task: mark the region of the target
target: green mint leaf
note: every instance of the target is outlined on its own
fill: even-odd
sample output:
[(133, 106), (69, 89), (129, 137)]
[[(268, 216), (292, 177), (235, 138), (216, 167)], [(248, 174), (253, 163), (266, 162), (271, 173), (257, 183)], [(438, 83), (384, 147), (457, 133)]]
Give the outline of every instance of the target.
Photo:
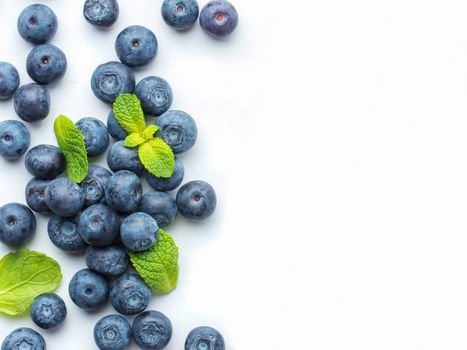
[(137, 133), (141, 133), (146, 129), (146, 124), (143, 111), (141, 107), (140, 102), (136, 95), (132, 94), (120, 94), (117, 98), (113, 105), (113, 109), (115, 117), (121, 127), (126, 130), (128, 134)]
[(145, 168), (156, 177), (167, 178), (171, 177), (173, 173), (175, 165), (175, 160), (173, 150), (160, 138), (154, 138), (139, 146), (139, 158)]
[(142, 136), (140, 133), (132, 133), (125, 138), (124, 142), (124, 146), (128, 148), (133, 148), (144, 143), (146, 141)]
[(54, 291), (60, 284), (62, 277), (60, 265), (56, 261), (42, 253), (25, 249), (9, 253), (0, 260), (0, 312), (9, 315), (14, 316), (22, 314), (29, 308), (36, 297), (42, 294)]
[(159, 127), (154, 124), (151, 124), (142, 132), (142, 136), (145, 140), (149, 140), (159, 129)]
[(87, 152), (85, 146), (84, 138), (82, 134), (72, 121), (68, 117), (61, 115), (54, 121), (54, 129), (57, 141), (60, 148), (63, 152), (67, 161), (67, 174), (69, 179), (79, 184), (86, 176), (88, 172), (88, 163)]
[(134, 267), (146, 283), (157, 293), (168, 293), (175, 289), (177, 285), (179, 270), (178, 262), (179, 254), (178, 249), (172, 237), (163, 230), (159, 228), (159, 235), (156, 243), (153, 247), (146, 251), (140, 252), (129, 252), (130, 259)]

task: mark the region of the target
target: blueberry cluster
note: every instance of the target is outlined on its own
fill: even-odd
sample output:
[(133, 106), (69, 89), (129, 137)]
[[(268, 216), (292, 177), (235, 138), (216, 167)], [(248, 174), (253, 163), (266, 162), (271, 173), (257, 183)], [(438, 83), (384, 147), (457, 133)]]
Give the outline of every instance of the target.
[[(157, 56), (158, 42), (153, 32), (146, 27), (135, 25), (122, 30), (115, 40), (115, 49), (120, 62), (113, 61), (105, 63), (96, 68), (91, 79), (91, 88), (97, 98), (110, 105), (121, 93), (134, 93), (139, 99), (145, 115), (157, 117), (158, 134), (171, 148), (176, 155), (174, 172), (170, 178), (159, 178), (148, 172), (140, 161), (137, 149), (126, 148), (123, 141), (128, 135), (110, 111), (106, 125), (98, 119), (90, 117), (80, 119), (75, 125), (83, 136), (88, 157), (103, 155), (109, 147), (110, 136), (116, 140), (108, 151), (106, 157), (108, 169), (96, 164), (90, 164), (87, 175), (80, 185), (62, 176), (66, 166), (66, 157), (57, 146), (42, 144), (30, 148), (30, 134), (25, 124), (14, 120), (0, 121), (0, 156), (10, 160), (19, 159), (23, 154), (26, 170), (34, 177), (26, 184), (25, 197), (27, 206), (19, 203), (10, 203), (0, 207), (0, 242), (15, 248), (23, 247), (35, 234), (36, 222), (34, 212), (49, 216), (48, 235), (53, 244), (64, 251), (72, 253), (85, 252), (86, 268), (75, 273), (69, 284), (69, 295), (75, 305), (84, 310), (96, 310), (109, 301), (119, 315), (107, 315), (95, 325), (94, 334), (95, 342), (100, 349), (114, 350), (127, 348), (132, 340), (143, 349), (164, 349), (172, 337), (172, 324), (165, 315), (157, 311), (146, 311), (152, 294), (151, 289), (139, 275), (127, 272), (129, 263), (128, 252), (140, 252), (148, 250), (156, 244), (160, 229), (172, 225), (178, 213), (188, 219), (196, 221), (207, 219), (215, 211), (217, 200), (214, 188), (205, 181), (189, 181), (179, 188), (175, 197), (170, 193), (182, 184), (185, 172), (180, 154), (190, 150), (196, 142), (198, 133), (196, 122), (187, 112), (170, 109), (173, 99), (173, 90), (167, 81), (160, 77), (149, 76), (136, 83), (133, 68), (149, 64)], [(47, 43), (57, 31), (58, 23), (54, 13), (47, 5), (35, 4), (24, 9), (18, 19), (18, 31), (23, 39), (36, 45), (28, 55), (26, 67), (29, 75), (36, 83), (21, 86), (18, 73), (14, 66), (0, 61), (0, 101), (14, 96), (15, 111), (25, 122), (36, 122), (49, 116), (50, 96), (45, 85), (61, 78), (66, 73), (67, 63), (65, 55), (59, 48)], [(162, 7), (162, 15), (166, 23), (177, 30), (188, 30), (200, 16), (201, 27), (214, 37), (223, 38), (234, 31), (238, 22), (237, 12), (229, 2), (224, 0), (212, 0), (200, 12), (196, 0), (164, 0)], [(64, 301), (56, 294), (47, 293), (38, 297), (31, 306), (30, 315), (35, 324), (44, 329), (56, 327), (64, 321), (67, 311)], [(85, 19), (93, 25), (106, 27), (114, 24), (120, 14), (117, 0), (86, 0), (83, 11)], [(222, 335), (211, 327), (199, 327), (190, 332), (186, 340), (185, 350), (221, 350), (225, 348)], [(25, 348), (46, 349), (46, 344), (42, 336), (30, 328), (19, 328), (8, 335), (2, 343), (2, 350)], [(141, 177), (145, 178), (152, 190), (144, 194)], [(137, 315), (131, 326), (122, 315)]]

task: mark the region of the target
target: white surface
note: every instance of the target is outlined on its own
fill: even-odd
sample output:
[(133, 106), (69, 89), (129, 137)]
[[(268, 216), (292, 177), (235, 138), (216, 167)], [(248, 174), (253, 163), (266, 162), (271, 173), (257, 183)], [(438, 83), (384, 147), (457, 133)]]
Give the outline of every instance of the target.
[[(170, 295), (154, 298), (150, 306), (167, 314), (174, 324), (174, 336), (168, 350), (182, 349), (187, 331), (200, 324), (214, 325), (224, 334), (229, 350), (277, 349), (360, 350), (466, 349), (467, 316), (467, 220), (467, 155), (467, 26), (465, 1), (375, 0), (290, 2), (234, 0), (241, 17), (237, 33), (225, 43), (212, 40), (197, 27), (187, 34), (175, 33), (163, 24), (159, 13), (160, 1), (121, 0), (121, 20), (108, 32), (95, 31), (81, 16), (82, 1), (48, 0), (60, 18), (60, 29), (53, 41), (67, 53), (70, 67), (64, 79), (52, 87), (52, 117), (31, 128), (33, 144), (52, 142), (52, 118), (62, 112), (76, 120), (84, 116), (106, 117), (108, 108), (93, 96), (88, 84), (91, 73), (98, 64), (115, 58), (112, 42), (119, 31), (129, 24), (144, 24), (154, 30), (161, 44), (156, 62), (136, 74), (138, 79), (150, 74), (161, 75), (172, 84), (175, 94), (174, 108), (183, 109), (195, 116), (199, 126), (199, 142), (184, 158), (187, 180), (199, 178), (211, 182), (218, 191), (219, 207), (214, 218), (201, 224), (190, 224), (180, 218), (170, 230), (181, 251), (179, 288)], [(55, 332), (43, 332), (50, 349), (93, 349), (92, 327), (102, 315), (113, 312), (110, 306), (101, 312), (89, 314), (77, 309), (67, 297), (67, 284), (73, 273), (84, 266), (83, 258), (68, 256), (51, 246), (46, 235), (46, 220), (39, 217), (39, 227), (30, 247), (44, 251), (61, 261), (65, 276), (59, 292), (66, 300), (70, 314), (63, 328)], [(15, 27), (16, 16), (28, 2), (0, 0), (0, 59), (13, 62), (20, 68), (23, 83), (28, 81), (23, 64), (30, 47), (18, 37)], [(13, 165), (0, 160), (1, 202), (23, 201), (23, 189), (29, 177), (21, 162)], [(0, 337), (19, 325), (32, 325), (27, 317), (15, 320), (0, 318)], [(0, 119), (15, 118), (11, 102), (0, 103)]]

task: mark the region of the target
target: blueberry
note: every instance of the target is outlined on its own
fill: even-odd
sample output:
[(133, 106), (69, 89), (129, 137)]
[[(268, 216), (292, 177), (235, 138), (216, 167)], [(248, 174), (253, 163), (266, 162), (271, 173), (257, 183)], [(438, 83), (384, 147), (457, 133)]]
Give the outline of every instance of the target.
[(84, 210), (78, 222), (78, 230), (84, 241), (93, 246), (100, 247), (108, 246), (115, 240), (119, 233), (120, 225), (120, 218), (116, 212), (111, 208), (102, 204), (95, 204)]
[(158, 116), (166, 112), (171, 106), (173, 99), (173, 93), (171, 88), (167, 81), (159, 77), (153, 76), (149, 76), (138, 82), (135, 89), (135, 93), (138, 97), (141, 103), (141, 107), (146, 114), (153, 116)]
[(118, 95), (125, 93), (133, 93), (135, 86), (135, 76), (132, 70), (120, 62), (108, 62), (97, 67), (94, 72), (91, 79), (91, 88), (96, 97), (102, 101), (108, 103), (113, 103)]
[(22, 123), (18, 121), (14, 120), (7, 120), (0, 123), (0, 155), (5, 158), (12, 160), (17, 159), (23, 155), (27, 150), (30, 144), (30, 134), (26, 126)]
[(107, 121), (107, 128), (110, 135), (116, 140), (124, 140), (128, 135), (128, 134), (119, 124), (114, 115), (113, 111), (111, 111), (108, 116)]
[(186, 340), (184, 350), (225, 350), (225, 344), (224, 340), (222, 336), (216, 329), (209, 327), (204, 326), (202, 327), (198, 327), (192, 330), (188, 335)]
[(47, 293), (41, 295), (35, 299), (31, 306), (30, 311), (30, 316), (33, 322), (40, 327), (44, 329), (49, 329), (57, 326), (65, 320), (67, 313), (66, 305), (65, 304), (61, 297), (56, 294), (51, 293)]
[(13, 96), (19, 85), (20, 81), (19, 75), (16, 69), (12, 64), (5, 62), (0, 62), (0, 100), (4, 100), (8, 99)]
[(0, 207), (0, 241), (5, 244), (14, 247), (19, 247), (23, 245), (34, 235), (36, 227), (36, 220), (34, 215), (30, 209), (24, 205), (17, 203), (10, 203)]
[(151, 187), (159, 191), (170, 191), (176, 188), (180, 185), (183, 180), (184, 174), (184, 169), (183, 164), (179, 158), (175, 157), (175, 166), (174, 171), (171, 177), (167, 178), (160, 178), (156, 177), (152, 174), (147, 171), (145, 172), (145, 176), (148, 183)]
[(27, 58), (26, 65), (27, 72), (34, 81), (40, 84), (46, 84), (58, 80), (65, 74), (67, 67), (67, 60), (65, 54), (56, 46), (49, 44), (42, 44), (32, 49)]
[(34, 4), (25, 8), (21, 13), (17, 21), (17, 28), (20, 35), (23, 39), (34, 44), (41, 44), (47, 42), (55, 35), (58, 26), (57, 17), (53, 11), (48, 6), (41, 4)]
[(101, 27), (108, 27), (114, 24), (118, 18), (119, 14), (119, 6), (117, 0), (86, 0), (84, 6), (83, 10), (83, 14), (85, 18), (90, 24)]
[(139, 211), (144, 212), (152, 216), (156, 221), (159, 227), (162, 228), (166, 227), (173, 223), (177, 214), (177, 206), (175, 200), (168, 194), (164, 192), (152, 191), (143, 195), (141, 203), (139, 207)]
[(189, 150), (195, 144), (197, 137), (197, 127), (193, 118), (188, 114), (182, 111), (177, 111), (168, 111), (158, 118), (155, 123), (160, 129), (159, 133), (162, 138), (172, 149), (174, 153), (181, 153)]
[(186, 30), (192, 27), (195, 23), (198, 17), (199, 13), (199, 6), (196, 0), (164, 0), (161, 9), (161, 13), (164, 20), (166, 24), (175, 29), (181, 31)]
[(138, 274), (125, 274), (113, 281), (110, 287), (110, 302), (117, 312), (124, 315), (134, 315), (143, 312), (148, 306), (152, 293), (150, 287), (149, 288)]
[(8, 335), (4, 340), (1, 347), (1, 350), (46, 350), (46, 344), (44, 338), (38, 333), (32, 329), (27, 327), (23, 327), (15, 330)]
[(105, 186), (107, 185), (108, 181), (112, 175), (110, 171), (100, 166), (95, 164), (91, 164), (88, 169), (88, 174), (85, 178), (80, 185), (84, 193), (85, 198), (84, 205), (86, 207), (96, 204), (100, 203), (105, 204)]
[(142, 185), (140, 180), (136, 174), (130, 171), (122, 170), (115, 173), (110, 179), (105, 190), (105, 195), (108, 205), (120, 213), (130, 213), (136, 210), (141, 200), (142, 194)]
[(144, 167), (139, 159), (138, 148), (128, 148), (124, 146), (124, 141), (118, 141), (112, 145), (107, 155), (107, 163), (109, 167), (112, 171), (116, 172), (120, 170), (128, 170), (140, 175), (144, 172)]
[(108, 315), (99, 320), (95, 326), (94, 331), (94, 336), (95, 342), (99, 349), (104, 350), (122, 350), (127, 348), (131, 342), (132, 332), (129, 322), (123, 317), (119, 315)]
[(89, 157), (97, 156), (105, 152), (109, 144), (109, 136), (107, 128), (103, 122), (95, 118), (87, 117), (79, 120), (76, 124), (77, 128), (80, 130), (84, 137), (85, 145), (87, 153)]
[(44, 180), (33, 178), (28, 183), (25, 190), (26, 204), (33, 210), (39, 213), (43, 214), (47, 214), (52, 213), (45, 202), (45, 187), (49, 184), (51, 180)]
[(89, 269), (84, 269), (77, 272), (72, 278), (69, 285), (69, 295), (73, 302), (81, 309), (90, 310), (96, 309), (103, 305), (107, 301), (109, 294), (109, 285), (106, 279), (101, 275)]
[(14, 107), (15, 111), (20, 118), (27, 122), (36, 122), (44, 119), (48, 116), (50, 109), (50, 96), (47, 88), (36, 83), (32, 83), (21, 86), (16, 92), (14, 98)]
[(90, 269), (97, 272), (105, 275), (114, 276), (118, 276), (124, 273), (127, 267), (129, 260), (126, 251), (122, 248), (114, 245), (103, 248), (93, 247), (91, 246), (87, 249), (85, 258), (86, 264)]
[(238, 24), (238, 14), (234, 6), (229, 1), (223, 0), (212, 0), (203, 7), (200, 14), (200, 26), (208, 34), (217, 39), (223, 39), (230, 35), (236, 28)]
[(66, 167), (66, 159), (62, 151), (57, 146), (43, 144), (42, 145), (38, 145), (30, 149), (27, 153), (25, 159), (25, 166), (29, 173), (39, 179), (53, 179), (64, 171)]
[(136, 344), (143, 349), (150, 350), (160, 350), (166, 347), (170, 341), (172, 336), (172, 325), (170, 321), (163, 313), (156, 311), (145, 311), (137, 316), (133, 322), (132, 326), (133, 332), (133, 338)]
[(120, 232), (120, 236), (123, 244), (131, 251), (144, 251), (149, 249), (156, 243), (159, 232), (159, 228), (157, 222), (153, 217), (146, 213), (141, 212), (137, 212), (130, 215), (122, 221)]
[(59, 178), (51, 181), (46, 187), (44, 192), (45, 194), (45, 202), (51, 211), (55, 214), (64, 217), (70, 217), (75, 215), (83, 208), (84, 202), (84, 193), (79, 185), (66, 178)]
[(176, 197), (176, 201), (178, 209), (182, 215), (189, 219), (196, 220), (203, 220), (212, 215), (215, 210), (217, 202), (216, 194), (211, 185), (203, 181), (191, 181), (182, 186), (179, 190)]
[(55, 246), (65, 251), (70, 252), (79, 252), (84, 250), (88, 246), (86, 242), (82, 239), (78, 231), (78, 223), (81, 213), (78, 214), (70, 218), (65, 218), (55, 215), (50, 218), (48, 224), (48, 234), (51, 241)]
[(120, 32), (115, 41), (115, 47), (117, 55), (122, 63), (130, 67), (139, 67), (147, 64), (153, 60), (157, 53), (158, 45), (157, 39), (153, 32), (144, 26), (135, 25), (126, 28)]

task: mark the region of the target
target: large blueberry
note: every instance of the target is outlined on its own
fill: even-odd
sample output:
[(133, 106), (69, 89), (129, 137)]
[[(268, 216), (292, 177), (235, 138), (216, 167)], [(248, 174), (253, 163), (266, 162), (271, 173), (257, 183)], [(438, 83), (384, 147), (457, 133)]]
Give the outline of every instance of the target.
[(107, 121), (107, 128), (110, 135), (116, 140), (124, 140), (128, 135), (128, 134), (125, 129), (122, 128), (116, 119), (113, 111), (111, 111), (108, 116)]
[(116, 239), (119, 234), (120, 224), (120, 218), (116, 212), (111, 208), (102, 204), (95, 204), (84, 210), (80, 217), (78, 224), (78, 230), (82, 238), (90, 245), (98, 247), (104, 247), (109, 245)]
[(102, 101), (108, 103), (113, 103), (118, 95), (125, 93), (133, 93), (135, 86), (135, 76), (133, 71), (125, 65), (119, 62), (108, 62), (97, 67), (94, 72), (91, 79), (91, 88), (96, 97)]
[(82, 209), (84, 202), (84, 194), (79, 185), (66, 178), (59, 178), (50, 182), (45, 189), (45, 201), (50, 210), (55, 214), (64, 217), (70, 217), (75, 215)]
[(81, 309), (90, 310), (96, 309), (103, 305), (107, 301), (109, 294), (109, 285), (105, 277), (89, 269), (84, 269), (77, 272), (72, 278), (69, 285), (69, 295), (73, 302)]
[(27, 327), (23, 327), (15, 330), (8, 335), (6, 337), (2, 343), (1, 350), (46, 350), (46, 344), (44, 338), (38, 333), (32, 329)]
[(126, 252), (123, 248), (118, 246), (112, 245), (104, 248), (94, 247), (91, 246), (87, 249), (85, 258), (86, 264), (89, 268), (95, 271), (105, 275), (114, 276), (118, 276), (124, 273), (127, 267), (129, 261), (128, 256)]
[(122, 170), (128, 170), (140, 175), (144, 172), (144, 167), (141, 162), (139, 158), (138, 152), (138, 148), (129, 148), (124, 146), (124, 141), (118, 141), (112, 145), (107, 155), (107, 163), (110, 169), (114, 172)]
[(33, 178), (28, 183), (25, 190), (25, 196), (27, 205), (33, 210), (39, 213), (43, 214), (47, 214), (52, 213), (45, 202), (45, 187), (49, 184), (51, 180), (44, 180)]
[(200, 14), (200, 26), (205, 32), (217, 39), (223, 39), (230, 35), (237, 27), (238, 23), (238, 14), (234, 6), (228, 0), (212, 0), (203, 7)]
[(176, 197), (176, 201), (178, 209), (182, 215), (189, 219), (196, 220), (203, 220), (212, 215), (215, 210), (217, 202), (216, 193), (211, 185), (203, 181), (191, 181), (182, 186), (179, 190)]
[(103, 122), (95, 118), (90, 117), (86, 117), (79, 120), (76, 124), (77, 128), (80, 130), (84, 137), (85, 145), (87, 153), (89, 157), (97, 156), (105, 152), (108, 146), (109, 142), (109, 136), (107, 128)]
[(32, 211), (24, 205), (17, 203), (10, 203), (0, 207), (0, 241), (5, 244), (15, 247), (19, 247), (23, 245), (34, 235), (36, 227), (36, 220)]
[(130, 67), (137, 67), (145, 65), (152, 61), (157, 54), (158, 44), (156, 37), (153, 32), (144, 26), (135, 25), (126, 28), (120, 32), (116, 39), (115, 46), (117, 55), (122, 63)]
[(33, 48), (30, 52), (27, 58), (26, 65), (27, 72), (34, 81), (40, 84), (47, 84), (61, 78), (65, 74), (67, 67), (67, 60), (65, 55), (62, 50), (55, 46), (50, 44), (43, 44)]
[(172, 149), (174, 153), (181, 153), (189, 150), (195, 144), (197, 137), (197, 128), (196, 123), (190, 115), (182, 111), (177, 111), (173, 110), (165, 113), (158, 118), (157, 118), (155, 123), (160, 129), (159, 133), (162, 138)]
[(110, 287), (110, 302), (117, 312), (124, 315), (134, 315), (143, 312), (148, 306), (151, 296), (151, 289), (145, 283), (139, 275), (135, 274), (125, 274), (113, 281)]
[(163, 313), (156, 311), (145, 311), (137, 316), (133, 322), (132, 326), (133, 332), (133, 338), (136, 344), (143, 349), (152, 350), (161, 350), (167, 346), (171, 339), (172, 335), (172, 325), (170, 321)]
[(151, 187), (159, 191), (170, 191), (176, 188), (180, 185), (183, 180), (184, 174), (184, 169), (182, 161), (177, 157), (175, 157), (175, 165), (173, 173), (171, 177), (167, 178), (159, 178), (147, 171), (145, 172), (145, 176), (148, 183)]
[(32, 304), (30, 310), (30, 316), (33, 322), (43, 329), (49, 329), (57, 326), (65, 320), (67, 313), (66, 306), (62, 298), (56, 294), (50, 293), (45, 293), (36, 298)]
[(112, 174), (110, 171), (101, 166), (95, 164), (91, 164), (88, 169), (88, 174), (85, 178), (80, 185), (83, 190), (85, 198), (84, 206), (87, 207), (96, 204), (101, 203), (105, 203), (105, 187)]
[(23, 155), (27, 150), (30, 144), (30, 134), (26, 126), (22, 123), (18, 121), (14, 120), (7, 120), (0, 123), (0, 155), (5, 158), (12, 160), (17, 159)]
[(29, 173), (39, 179), (53, 179), (64, 171), (66, 167), (66, 159), (62, 151), (58, 147), (51, 145), (41, 144), (30, 149), (25, 156), (25, 166)]
[(5, 100), (13, 96), (17, 89), (19, 85), (20, 81), (19, 75), (16, 69), (12, 64), (5, 62), (0, 62), (0, 100)]
[(173, 223), (177, 214), (177, 206), (175, 201), (172, 196), (164, 192), (154, 191), (150, 191), (143, 195), (141, 203), (139, 207), (139, 211), (144, 212), (152, 216), (156, 221), (159, 227), (162, 228), (166, 227)]
[(115, 173), (110, 179), (105, 190), (105, 195), (108, 205), (121, 213), (130, 213), (136, 210), (140, 203), (142, 195), (142, 185), (138, 176), (133, 172), (125, 170), (122, 170)]
[(135, 93), (138, 97), (141, 103), (141, 107), (146, 114), (153, 116), (158, 116), (166, 112), (171, 106), (173, 99), (173, 92), (168, 82), (160, 77), (153, 76), (149, 76), (138, 82), (135, 89)]
[(192, 27), (195, 23), (198, 17), (199, 13), (199, 6), (196, 0), (164, 0), (161, 9), (161, 13), (164, 20), (166, 24), (175, 29), (181, 31), (186, 30)]
[(143, 212), (138, 212), (132, 214), (122, 221), (120, 232), (122, 243), (131, 251), (144, 251), (152, 247), (156, 243), (159, 232), (159, 228), (157, 222), (152, 216)]
[(122, 350), (128, 347), (132, 338), (132, 332), (130, 324), (123, 316), (117, 315), (108, 315), (99, 320), (95, 326), (94, 331), (94, 339), (96, 344), (100, 350)]
[(225, 344), (224, 340), (222, 336), (215, 328), (209, 327), (204, 326), (202, 327), (198, 327), (192, 330), (187, 336), (184, 348), (186, 350), (225, 350)]
[(78, 214), (70, 218), (64, 218), (56, 215), (52, 216), (49, 220), (47, 229), (49, 237), (52, 243), (57, 247), (65, 251), (70, 252), (79, 252), (83, 250), (88, 246), (86, 242), (82, 239), (78, 231), (78, 223), (81, 213)]
[(56, 33), (58, 25), (57, 17), (50, 7), (43, 4), (34, 4), (25, 8), (21, 13), (17, 21), (17, 28), (20, 35), (23, 39), (34, 44), (41, 44), (50, 40)]
[(119, 14), (119, 6), (117, 0), (86, 0), (84, 4), (83, 10), (83, 14), (86, 20), (91, 24), (97, 26), (104, 27), (108, 27), (115, 23), (118, 18)]
[(16, 92), (14, 98), (14, 107), (15, 111), (20, 118), (27, 122), (36, 122), (44, 119), (48, 116), (50, 109), (50, 96), (47, 87), (34, 83), (21, 86)]

